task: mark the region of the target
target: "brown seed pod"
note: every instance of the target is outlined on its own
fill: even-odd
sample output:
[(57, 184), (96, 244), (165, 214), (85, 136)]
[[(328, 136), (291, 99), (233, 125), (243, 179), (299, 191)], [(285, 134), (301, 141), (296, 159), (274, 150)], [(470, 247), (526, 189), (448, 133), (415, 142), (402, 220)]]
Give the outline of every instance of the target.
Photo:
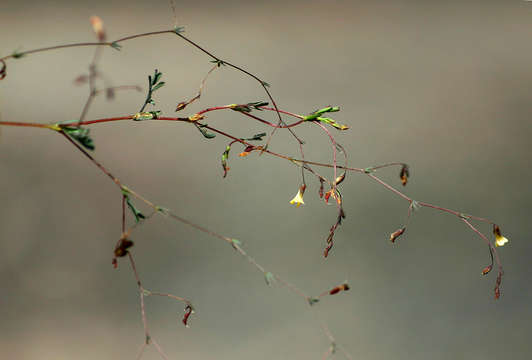
[(406, 186), (410, 173), (409, 175), (409, 170), (408, 165), (404, 164), (403, 165), (400, 172), (400, 176), (401, 182), (403, 186)]
[(407, 227), (404, 227), (397, 230), (390, 235), (390, 240), (393, 244), (394, 243), (396, 239), (402, 235), (405, 232), (406, 228)]
[(181, 102), (179, 103), (178, 103), (175, 110), (176, 112), (184, 109), (188, 104), (187, 102)]
[(337, 286), (329, 291), (329, 294), (332, 295), (336, 294), (342, 291), (346, 291), (350, 289), (349, 285), (346, 283), (343, 284), (338, 286)]
[(487, 275), (492, 269), (492, 265), (488, 265), (490, 266), (485, 266), (487, 267), (483, 268), (482, 273), (482, 275)]
[(121, 239), (114, 251), (114, 252), (115, 257), (125, 257), (128, 253), (128, 249), (132, 247), (134, 244), (134, 242), (128, 239)]
[(183, 324), (187, 327), (189, 327), (188, 322), (190, 315), (194, 313), (194, 310), (192, 306), (193, 305), (187, 304), (184, 311), (185, 311), (185, 313), (182, 320)]

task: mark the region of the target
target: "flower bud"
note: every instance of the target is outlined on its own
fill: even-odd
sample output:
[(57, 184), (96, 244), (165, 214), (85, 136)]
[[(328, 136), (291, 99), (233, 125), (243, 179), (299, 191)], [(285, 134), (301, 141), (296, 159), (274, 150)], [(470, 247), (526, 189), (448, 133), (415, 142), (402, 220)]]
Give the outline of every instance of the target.
[(92, 16), (91, 15), (90, 20), (93, 30), (97, 36), (100, 42), (104, 42), (106, 37), (103, 25), (103, 22), (100, 17), (96, 16)]

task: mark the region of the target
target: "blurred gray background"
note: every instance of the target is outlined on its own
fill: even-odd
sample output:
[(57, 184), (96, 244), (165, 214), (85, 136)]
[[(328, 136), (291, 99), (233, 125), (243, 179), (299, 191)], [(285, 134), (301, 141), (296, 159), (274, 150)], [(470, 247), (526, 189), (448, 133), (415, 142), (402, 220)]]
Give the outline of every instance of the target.
[[(336, 137), (347, 148), (352, 166), (365, 167), (391, 161), (405, 161), (411, 165), (411, 180), (405, 191), (411, 197), (496, 220), (511, 243), (500, 251), (505, 268), (501, 300), (493, 301), (494, 273), (482, 278), (480, 271), (489, 262), (485, 243), (456, 218), (426, 208), (415, 214), (405, 235), (393, 246), (388, 235), (403, 224), (408, 203), (362, 175), (349, 174), (343, 186), (346, 221), (336, 234), (336, 244), (328, 259), (321, 257), (325, 239), (336, 214), (317, 197), (318, 183), (310, 179), (303, 208), (288, 205), (299, 185), (299, 172), (291, 163), (264, 155), (239, 158), (237, 145), (229, 158), (230, 173), (224, 180), (219, 160), (227, 141), (219, 137), (208, 142), (190, 125), (178, 123), (125, 122), (93, 126), (97, 157), (132, 189), (185, 217), (243, 242), (244, 248), (266, 268), (315, 295), (347, 279), (352, 291), (324, 299), (314, 310), (355, 359), (530, 359), (532, 355), (531, 216), (532, 4), (521, 1), (402, 1), (177, 1), (177, 16), (187, 35), (222, 58), (243, 66), (267, 80), (280, 108), (303, 114), (328, 104), (342, 106), (334, 118), (352, 128)], [(0, 350), (5, 359), (133, 359), (143, 340), (137, 289), (126, 260), (115, 271), (110, 264), (114, 244), (120, 235), (120, 195), (113, 183), (61, 138), (46, 130), (3, 127), (0, 142), (0, 284)], [(183, 305), (164, 298), (146, 298), (150, 330), (172, 359), (319, 359), (330, 344), (303, 300), (281, 287), (268, 288), (260, 274), (223, 242), (161, 217), (147, 222), (132, 235), (138, 268), (146, 289), (173, 293), (191, 299), (197, 310), (188, 330), (181, 325)], [(168, 1), (3, 1), (0, 5), (0, 55), (50, 45), (94, 40), (88, 17), (96, 14), (103, 18), (109, 39), (142, 32), (173, 28), (174, 20)], [(8, 62), (8, 75), (0, 84), (0, 116), (3, 121), (58, 122), (78, 117), (89, 90), (73, 85), (73, 79), (86, 71), (95, 48), (78, 48), (32, 55)], [(105, 49), (99, 68), (117, 85), (145, 85), (147, 75), (159, 68), (167, 85), (155, 95), (162, 113), (171, 117), (176, 103), (194, 95), (210, 64), (208, 58), (173, 35), (164, 35), (125, 42), (121, 52)], [(184, 112), (190, 114), (205, 107), (267, 99), (257, 83), (226, 67), (211, 76), (203, 98)], [(136, 113), (145, 93), (121, 92), (112, 103), (97, 97), (88, 119)], [(208, 123), (243, 137), (267, 129), (233, 112), (210, 113)], [(300, 127), (298, 132), (306, 141), (307, 159), (332, 161), (327, 138), (315, 127)], [(286, 132), (278, 132), (270, 149), (297, 156), (297, 146)], [(378, 175), (400, 188), (397, 170), (384, 170)], [(149, 348), (144, 359), (158, 359), (155, 349)], [(491, 236), (488, 225), (480, 229)]]

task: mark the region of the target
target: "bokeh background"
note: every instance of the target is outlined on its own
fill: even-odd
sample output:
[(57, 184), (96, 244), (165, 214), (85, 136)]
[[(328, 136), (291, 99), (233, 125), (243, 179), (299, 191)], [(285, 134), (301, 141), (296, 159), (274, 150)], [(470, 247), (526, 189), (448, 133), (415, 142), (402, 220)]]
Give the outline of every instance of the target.
[[(222, 58), (245, 67), (268, 81), (280, 108), (303, 114), (329, 104), (342, 106), (334, 118), (352, 128), (336, 137), (347, 148), (352, 166), (362, 167), (403, 160), (411, 165), (411, 181), (404, 191), (415, 198), (495, 220), (511, 243), (500, 250), (505, 269), (501, 300), (493, 301), (495, 274), (479, 275), (489, 258), (485, 244), (456, 218), (426, 208), (415, 214), (405, 235), (393, 246), (388, 235), (402, 225), (409, 204), (363, 175), (349, 174), (343, 186), (346, 221), (336, 234), (336, 244), (327, 260), (321, 254), (336, 211), (317, 197), (319, 183), (310, 179), (303, 208), (288, 205), (299, 185), (299, 170), (288, 162), (264, 155), (237, 158), (238, 146), (232, 150), (229, 176), (223, 180), (220, 157), (227, 143), (222, 137), (207, 141), (190, 125), (178, 123), (123, 122), (92, 127), (98, 159), (134, 190), (183, 216), (243, 242), (244, 249), (268, 269), (315, 295), (347, 279), (352, 290), (323, 300), (312, 313), (301, 299), (280, 286), (266, 287), (262, 276), (224, 242), (162, 217), (150, 220), (132, 234), (137, 263), (145, 288), (188, 297), (198, 309), (188, 330), (181, 325), (183, 305), (164, 298), (146, 298), (150, 330), (172, 359), (320, 359), (330, 344), (318, 325), (321, 318), (355, 359), (530, 359), (532, 355), (531, 216), (532, 4), (524, 1), (177, 1), (177, 18), (188, 36)], [(3, 128), (0, 140), (0, 284), (0, 350), (5, 359), (133, 359), (143, 340), (137, 290), (130, 268), (124, 260), (116, 271), (110, 264), (114, 245), (120, 234), (120, 195), (113, 183), (61, 138), (41, 129)], [(99, 14), (111, 39), (135, 33), (173, 28), (175, 21), (168, 1), (3, 1), (0, 5), (0, 54), (58, 44), (94, 40), (88, 17)], [(8, 75), (0, 84), (0, 117), (10, 121), (55, 122), (78, 118), (89, 89), (73, 85), (73, 80), (87, 70), (94, 48), (78, 48), (32, 55), (8, 62)], [(99, 67), (114, 85), (142, 85), (156, 67), (168, 85), (155, 94), (159, 109), (171, 117), (175, 104), (195, 94), (200, 81), (211, 65), (208, 58), (175, 36), (167, 35), (125, 42), (121, 52), (106, 48)], [(257, 83), (226, 67), (211, 76), (201, 101), (186, 110), (188, 114), (210, 106), (267, 99)], [(98, 97), (88, 115), (88, 119), (136, 113), (145, 93), (121, 92), (112, 103)], [(210, 113), (208, 123), (243, 137), (266, 129), (233, 112)], [(307, 159), (331, 161), (328, 139), (315, 127), (300, 127), (297, 132), (306, 140)], [(286, 132), (278, 132), (270, 149), (297, 156), (297, 146)], [(378, 175), (400, 187), (397, 170), (384, 170)], [(144, 359), (158, 359), (156, 351), (149, 347)], [(490, 227), (480, 226), (490, 236)]]

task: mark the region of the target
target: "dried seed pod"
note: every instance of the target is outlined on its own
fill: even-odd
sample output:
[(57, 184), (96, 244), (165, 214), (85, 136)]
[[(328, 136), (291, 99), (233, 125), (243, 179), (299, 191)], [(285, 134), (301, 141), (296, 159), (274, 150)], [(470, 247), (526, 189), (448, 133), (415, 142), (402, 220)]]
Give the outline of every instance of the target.
[(396, 239), (402, 235), (405, 232), (406, 228), (407, 227), (404, 227), (397, 230), (390, 235), (390, 240), (393, 244), (394, 243)]
[(482, 275), (487, 275), (492, 269), (492, 265), (488, 265), (490, 266), (485, 266), (487, 267), (483, 268), (482, 273)]
[(500, 287), (502, 280), (502, 274), (500, 271), (497, 277), (496, 284), (496, 285), (494, 289), (495, 298), (496, 300), (500, 298), (501, 293), (500, 292)]
[(74, 80), (74, 82), (77, 85), (82, 85), (88, 82), (88, 76), (84, 74), (80, 75)]
[(178, 103), (175, 110), (176, 112), (184, 109), (188, 104), (187, 102), (181, 102), (179, 103)]
[(329, 291), (329, 295), (333, 295), (338, 293), (342, 291), (348, 291), (350, 288), (348, 284), (346, 283), (345, 283), (338, 286), (337, 286)]
[(346, 175), (344, 172), (342, 175), (338, 176), (335, 180), (335, 185), (338, 185), (344, 181)]
[(500, 298), (500, 291), (499, 287), (496, 287), (494, 290), (495, 296), (494, 296), (496, 300)]
[(128, 249), (132, 247), (134, 244), (134, 242), (126, 238), (120, 240), (114, 251), (115, 258), (116, 257), (125, 257), (128, 253)]
[(185, 313), (182, 320), (183, 324), (187, 327), (189, 327), (188, 322), (190, 315), (194, 313), (195, 312), (191, 304), (187, 304), (184, 310), (185, 312)]
[(409, 169), (408, 165), (404, 164), (403, 165), (400, 172), (400, 176), (401, 182), (403, 186), (406, 186), (410, 174), (409, 173)]

